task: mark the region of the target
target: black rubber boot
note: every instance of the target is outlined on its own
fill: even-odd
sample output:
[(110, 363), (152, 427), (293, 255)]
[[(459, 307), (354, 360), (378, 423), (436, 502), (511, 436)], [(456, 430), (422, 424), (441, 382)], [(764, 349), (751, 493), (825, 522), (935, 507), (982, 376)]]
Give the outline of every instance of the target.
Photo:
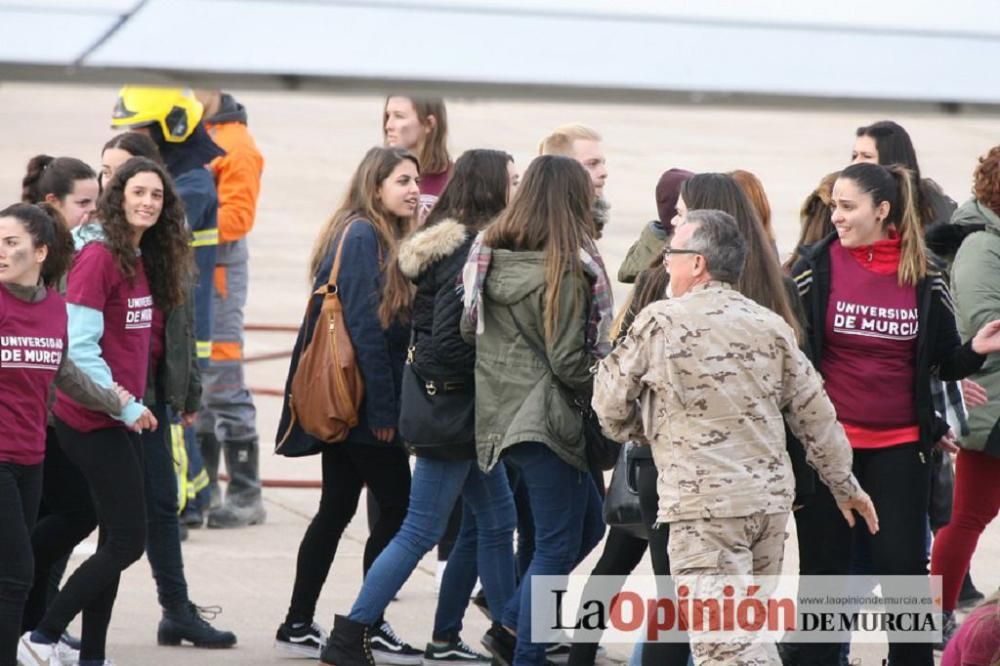
[(374, 666), (374, 660), (371, 653), (368, 638), (369, 626), (350, 620), (346, 616), (336, 615), (333, 630), (321, 654), (321, 665), (326, 666)]
[(157, 641), (159, 645), (176, 646), (185, 641), (199, 648), (213, 648), (217, 649), (233, 647), (237, 642), (236, 636), (231, 632), (218, 630), (210, 625), (205, 616), (212, 620), (219, 612), (218, 607), (200, 608), (190, 602), (174, 608), (165, 609), (158, 628)]
[(203, 511), (189, 503), (188, 505), (179, 517), (179, 522), (180, 524), (192, 529), (200, 529), (204, 524), (205, 520), (205, 516)]

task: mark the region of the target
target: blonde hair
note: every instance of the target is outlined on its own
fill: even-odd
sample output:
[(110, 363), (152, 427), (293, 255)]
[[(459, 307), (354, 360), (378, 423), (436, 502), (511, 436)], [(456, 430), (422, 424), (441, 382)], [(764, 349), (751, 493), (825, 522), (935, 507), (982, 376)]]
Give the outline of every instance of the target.
[(791, 272), (801, 258), (801, 252), (805, 247), (821, 241), (835, 231), (831, 216), (830, 206), (832, 199), (832, 189), (841, 172), (837, 171), (824, 176), (816, 188), (804, 201), (800, 210), (800, 235), (796, 246), (783, 265), (787, 272)]
[(539, 155), (559, 155), (572, 157), (574, 141), (581, 140), (602, 141), (602, 137), (597, 131), (586, 125), (575, 123), (559, 126), (539, 143)]

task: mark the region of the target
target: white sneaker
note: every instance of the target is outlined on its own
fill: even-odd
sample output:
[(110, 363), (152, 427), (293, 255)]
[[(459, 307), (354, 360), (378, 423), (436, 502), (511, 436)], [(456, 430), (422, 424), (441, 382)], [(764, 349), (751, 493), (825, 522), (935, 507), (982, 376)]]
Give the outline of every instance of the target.
[(423, 659), (423, 651), (414, 648), (399, 637), (394, 631), (388, 622), (383, 621), (381, 625), (369, 628), (369, 643), (374, 663), (395, 666), (419, 666)]
[(274, 645), (277, 650), (285, 655), (292, 657), (304, 657), (319, 660), (328, 639), (328, 635), (318, 623), (312, 621), (310, 624), (300, 623), (289, 625), (283, 622), (279, 627), (277, 631)]
[(17, 657), (19, 666), (65, 666), (59, 657), (56, 650), (56, 644), (44, 644), (31, 641), (31, 631), (24, 633), (19, 640), (18, 647)]
[[(62, 666), (77, 666), (79, 659), (79, 651), (61, 639), (55, 646), (55, 654)], [(111, 663), (106, 660), (105, 664)]]

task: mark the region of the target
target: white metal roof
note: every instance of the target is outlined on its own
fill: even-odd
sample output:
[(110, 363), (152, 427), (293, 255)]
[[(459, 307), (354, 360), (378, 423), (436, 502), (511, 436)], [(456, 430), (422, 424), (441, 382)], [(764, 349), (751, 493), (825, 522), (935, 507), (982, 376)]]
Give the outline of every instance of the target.
[(954, 0), (950, 3), (846, 0), (838, 2), (775, 0), (702, 0), (696, 4), (673, 0), (543, 0), (528, 3), (505, 0), (0, 0), (0, 21), (6, 38), (0, 42), (0, 77), (112, 81), (160, 79), (347, 90), (432, 89), (447, 93), (635, 100), (658, 98), (864, 100), (1000, 105), (996, 73), (1000, 57), (1000, 4), (993, 0)]

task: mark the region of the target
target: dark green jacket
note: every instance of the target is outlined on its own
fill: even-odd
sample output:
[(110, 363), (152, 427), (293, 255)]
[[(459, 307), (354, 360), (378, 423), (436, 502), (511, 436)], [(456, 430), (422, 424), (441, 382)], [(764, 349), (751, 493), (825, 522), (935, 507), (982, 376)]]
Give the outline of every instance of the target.
[(176, 413), (192, 413), (198, 411), (201, 405), (201, 377), (197, 362), (196, 341), (194, 330), (194, 302), (193, 293), (189, 293), (185, 303), (167, 312), (165, 316), (164, 329), (164, 354), (157, 367), (150, 367), (143, 404), (167, 403)]
[(618, 272), (618, 281), (629, 284), (634, 283), (638, 274), (650, 267), (653, 263), (662, 253), (669, 240), (669, 235), (657, 222), (650, 222), (645, 225), (637, 241), (630, 247)]
[[(971, 338), (985, 324), (1000, 318), (1000, 216), (986, 206), (972, 199), (957, 210), (953, 220), (956, 224), (971, 225), (985, 225), (985, 229), (971, 234), (961, 243), (951, 269), (952, 291), (956, 308), (956, 319), (962, 338)], [(986, 405), (969, 410), (970, 435), (961, 439), (962, 448), (985, 452), (1000, 458), (1000, 353), (988, 356), (982, 367), (970, 377), (986, 389), (989, 399)]]
[[(561, 460), (582, 471), (587, 471), (582, 416), (557, 386), (553, 373), (588, 404), (592, 390), (591, 367), (596, 361), (586, 349), (585, 334), (590, 290), (585, 278), (576, 279), (567, 274), (560, 290), (560, 316), (551, 341), (544, 340), (545, 262), (544, 253), (495, 250), (485, 284), (482, 309), (479, 313), (484, 325), (484, 332), (476, 337), (463, 317), (463, 335), (476, 343), (476, 441), (479, 466), (486, 472), (495, 466), (504, 450), (523, 441), (545, 443)], [(514, 322), (514, 316), (534, 346), (545, 353), (551, 372), (532, 350)]]

